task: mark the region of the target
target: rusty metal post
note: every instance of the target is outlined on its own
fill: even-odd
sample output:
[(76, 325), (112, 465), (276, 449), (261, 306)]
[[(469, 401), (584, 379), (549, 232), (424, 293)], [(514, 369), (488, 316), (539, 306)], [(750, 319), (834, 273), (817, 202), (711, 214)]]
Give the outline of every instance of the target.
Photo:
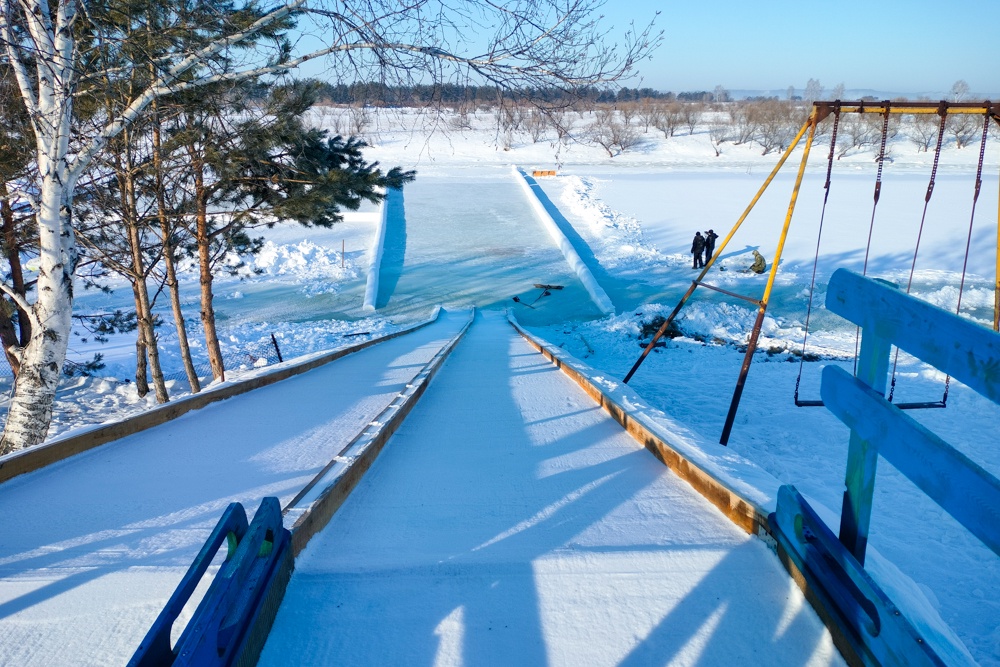
[(800, 165), (789, 203), (784, 224), (761, 301), (758, 314), (748, 342), (748, 346), (738, 380), (720, 439), (720, 444), (727, 445), (729, 440), (754, 352), (755, 352), (760, 332), (779, 265), (808, 160), (817, 123), (815, 113), (808, 122), (809, 131)]

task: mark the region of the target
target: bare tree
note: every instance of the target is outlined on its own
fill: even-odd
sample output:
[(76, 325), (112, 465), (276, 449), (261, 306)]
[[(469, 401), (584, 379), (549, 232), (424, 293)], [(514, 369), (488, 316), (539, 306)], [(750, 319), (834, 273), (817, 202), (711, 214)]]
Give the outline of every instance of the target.
[(795, 135), (798, 126), (793, 119), (793, 108), (790, 104), (777, 100), (764, 100), (754, 105), (753, 110), (757, 125), (756, 140), (763, 148), (762, 156), (774, 151), (783, 151)]
[(955, 138), (956, 148), (961, 149), (967, 145), (981, 134), (981, 123), (979, 123), (980, 117), (966, 114), (949, 114), (946, 124), (946, 130)]
[(729, 111), (731, 119), (731, 126), (733, 130), (733, 140), (735, 145), (740, 145), (752, 140), (757, 132), (759, 124), (759, 119), (756, 110), (755, 104), (751, 102), (740, 102), (730, 106)]
[[(886, 124), (884, 115), (879, 114), (868, 113), (864, 114), (848, 114), (841, 122), (840, 136), (845, 139), (839, 142), (838, 159), (843, 157), (853, 150), (863, 151), (870, 147), (881, 145), (883, 128), (886, 133), (886, 140), (889, 141), (897, 136), (900, 125), (900, 117), (891, 113)], [(890, 147), (886, 149), (888, 155)]]
[(823, 92), (824, 90), (819, 80), (810, 78), (807, 83), (804, 91), (803, 100), (808, 103), (811, 103), (822, 98)]
[(911, 142), (915, 144), (922, 152), (927, 152), (931, 143), (933, 143), (938, 133), (939, 123), (939, 119), (937, 115), (919, 114), (913, 115), (908, 136)]
[(604, 148), (609, 157), (614, 157), (636, 146), (639, 142), (639, 134), (634, 127), (617, 117), (614, 109), (608, 108), (598, 108), (595, 113), (595, 120), (587, 127), (587, 135), (590, 140)]
[(544, 135), (550, 124), (549, 120), (545, 111), (536, 107), (532, 107), (528, 109), (523, 122), (523, 125), (533, 143), (538, 143)]
[(523, 118), (523, 110), (509, 99), (501, 99), (494, 112), (497, 129), (497, 137), (503, 150), (508, 151), (513, 147), (514, 141), (514, 135), (521, 130)]
[(371, 124), (371, 115), (370, 110), (367, 104), (363, 102), (358, 102), (349, 107), (350, 128), (352, 136), (363, 137)]
[(704, 104), (700, 102), (690, 102), (682, 105), (682, 121), (684, 125), (689, 130), (689, 135), (693, 135), (695, 129), (701, 120), (704, 109)]
[(721, 144), (729, 139), (730, 125), (728, 121), (717, 114), (709, 123), (709, 134), (717, 158), (721, 155)]
[(654, 126), (663, 133), (665, 138), (670, 138), (674, 135), (682, 120), (682, 105), (677, 102), (672, 102), (660, 108), (660, 112), (654, 119)]
[[(32, 337), (20, 352), (21, 373), (9, 407), (0, 453), (8, 453), (44, 441), (51, 419), (54, 396), (71, 331), (74, 272), (79, 260), (73, 213), (73, 194), (81, 176), (113, 137), (146, 113), (156, 98), (217, 81), (285, 72), (308, 60), (329, 56), (331, 77), (368, 80), (473, 77), (503, 89), (579, 88), (621, 78), (655, 47), (660, 38), (649, 29), (628, 32), (622, 53), (605, 46), (605, 35), (595, 18), (599, 2), (582, 0), (565, 5), (555, 0), (527, 0), (515, 5), (498, 5), (484, 0), (456, 3), (444, 0), (432, 12), (423, 4), (376, 0), (344, 9), (332, 0), (311, 5), (304, 0), (291, 0), (268, 6), (238, 2), (202, 25), (192, 25), (189, 7), (167, 3), (156, 6), (155, 25), (140, 28), (167, 35), (198, 34), (198, 41), (178, 40), (163, 44), (161, 50), (120, 63), (113, 55), (132, 37), (136, 22), (121, 21), (85, 0), (65, 0), (54, 6), (46, 0), (0, 0), (0, 44), (17, 82), (36, 146), (37, 179), (30, 189), (41, 251), (37, 295), (33, 304), (6, 283), (0, 287), (32, 320)], [(151, 65), (155, 73), (125, 106), (93, 132), (81, 127), (73, 108), (78, 96), (88, 94), (88, 76), (105, 63), (113, 64), (102, 76), (132, 77), (133, 70)], [(287, 33), (302, 14), (310, 14), (326, 44), (311, 53), (295, 52)]]
[(638, 119), (643, 125), (643, 132), (648, 133), (650, 127), (656, 128), (661, 121), (661, 117), (663, 112), (662, 106), (654, 100), (649, 98), (645, 98), (639, 103), (637, 114)]
[(575, 122), (574, 119), (574, 112), (562, 107), (556, 107), (548, 110), (545, 116), (552, 128), (555, 132), (559, 143), (565, 144), (572, 133)]
[(968, 95), (970, 91), (969, 84), (965, 81), (960, 79), (953, 84), (950, 91), (953, 101), (960, 102), (964, 100)]
[(831, 94), (832, 99), (837, 100), (843, 100), (845, 93), (845, 85), (842, 81), (832, 89)]

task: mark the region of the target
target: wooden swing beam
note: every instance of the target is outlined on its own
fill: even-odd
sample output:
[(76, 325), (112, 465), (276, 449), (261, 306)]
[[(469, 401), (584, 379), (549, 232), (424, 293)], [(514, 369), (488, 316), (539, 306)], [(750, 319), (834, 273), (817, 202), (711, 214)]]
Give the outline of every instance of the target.
[[(816, 101), (809, 116), (747, 207), (711, 258), (691, 285), (622, 381), (628, 383), (657, 342), (661, 338), (697, 288), (701, 286), (746, 300), (758, 305), (758, 314), (748, 340), (747, 348), (719, 443), (727, 446), (750, 366), (757, 344), (805, 171), (817, 125), (832, 113), (923, 114), (987, 115), (1000, 125), (1000, 103), (986, 102), (872, 102), (862, 101), (844, 102), (838, 101)], [(720, 289), (704, 282), (704, 278), (748, 216), (791, 154), (808, 132), (808, 136), (763, 296), (759, 299), (743, 296)], [(997, 275), (995, 289), (994, 318), (994, 330), (1000, 331), (1000, 205), (998, 205)]]

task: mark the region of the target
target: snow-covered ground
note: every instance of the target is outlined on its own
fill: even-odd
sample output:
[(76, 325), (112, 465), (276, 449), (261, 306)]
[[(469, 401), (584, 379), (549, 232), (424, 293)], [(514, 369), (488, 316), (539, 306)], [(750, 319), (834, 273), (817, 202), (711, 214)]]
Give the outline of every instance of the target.
[[(328, 231), (279, 226), (266, 232), (268, 246), (256, 262), (262, 273), (220, 281), (217, 291), (225, 344), (236, 346), (276, 334), (286, 358), (337, 344), (346, 333), (385, 331), (427, 315), (435, 304), (495, 309), (515, 307), (519, 320), (593, 367), (621, 378), (640, 352), (640, 324), (670, 311), (694, 277), (688, 252), (694, 231), (712, 229), (724, 238), (778, 159), (760, 155), (760, 147), (724, 144), (718, 157), (705, 128), (666, 139), (651, 130), (637, 148), (611, 159), (599, 148), (549, 136), (536, 143), (519, 134), (510, 150), (503, 149), (490, 113), (473, 119), (474, 130), (429, 133), (423, 116), (407, 113), (383, 117), (369, 132), (369, 156), (385, 165), (417, 168), (418, 180), (404, 190), (401, 213), (388, 221), (378, 310), (372, 317), (361, 309), (375, 215), (356, 217)], [(730, 443), (731, 451), (759, 465), (781, 481), (794, 484), (832, 517), (840, 513), (848, 430), (822, 408), (795, 408), (792, 398), (799, 367), (792, 350), (800, 349), (823, 193), (828, 136), (814, 146), (763, 332)], [(878, 477), (870, 547), (912, 581), (981, 665), (1000, 665), (1000, 560), (883, 462)], [(752, 304), (700, 289), (678, 322), (684, 334), (650, 356), (629, 386), (710, 442), (718, 439), (743, 355), (740, 350), (756, 314)], [(803, 365), (802, 398), (817, 398), (820, 369), (826, 363), (851, 364), (855, 330), (822, 308), (825, 282), (836, 267), (861, 269), (872, 212), (875, 165), (871, 151), (851, 153), (835, 163), (821, 247), (808, 351), (823, 358)], [(949, 143), (943, 151), (914, 273), (913, 293), (946, 308), (955, 308), (971, 210), (977, 146), (959, 150)], [(933, 157), (899, 136), (892, 144), (872, 235), (869, 273), (907, 285)], [(109, 378), (82, 380), (60, 397), (56, 434), (91, 420), (106, 421), (151, 404), (126, 383), (134, 343), (125, 336), (104, 347), (80, 340), (72, 349), (84, 361), (96, 350), (105, 353)], [(760, 297), (765, 277), (742, 272), (755, 248), (772, 261), (801, 150), (796, 152), (722, 254), (723, 271), (712, 271), (707, 280), (725, 289)], [(992, 321), (997, 239), (998, 150), (995, 139), (989, 144), (961, 312), (985, 324)], [(947, 409), (910, 412), (986, 469), (1000, 475), (991, 437), (1000, 409), (953, 382)], [(539, 224), (510, 173), (512, 162), (525, 168), (560, 169), (557, 179), (538, 179), (548, 208), (613, 301), (618, 314), (603, 318)], [(903, 401), (940, 399), (945, 383), (940, 374), (901, 356), (896, 397)], [(128, 306), (128, 289), (82, 296), (77, 303), (84, 310)], [(169, 373), (180, 371), (169, 326), (162, 327), (160, 340)], [(189, 273), (187, 292), (192, 325), (197, 321), (196, 282)], [(541, 298), (534, 283), (563, 284), (566, 288)]]

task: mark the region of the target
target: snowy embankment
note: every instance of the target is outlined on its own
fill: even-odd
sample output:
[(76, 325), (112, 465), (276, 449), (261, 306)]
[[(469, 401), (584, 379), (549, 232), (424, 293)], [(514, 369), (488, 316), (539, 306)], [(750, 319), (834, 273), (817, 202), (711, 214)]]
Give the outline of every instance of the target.
[(580, 280), (595, 303), (603, 314), (610, 314), (615, 312), (615, 308), (607, 294), (598, 283), (590, 269), (582, 259), (577, 251), (552, 217), (540, 202), (526, 173), (515, 166), (512, 166), (514, 177), (518, 181), (529, 200), (531, 207), (565, 257), (567, 262)]
[(387, 198), (381, 204), (375, 233), (370, 252), (363, 306), (366, 311), (375, 311), (379, 288), (379, 279), (384, 251), (388, 206)]

